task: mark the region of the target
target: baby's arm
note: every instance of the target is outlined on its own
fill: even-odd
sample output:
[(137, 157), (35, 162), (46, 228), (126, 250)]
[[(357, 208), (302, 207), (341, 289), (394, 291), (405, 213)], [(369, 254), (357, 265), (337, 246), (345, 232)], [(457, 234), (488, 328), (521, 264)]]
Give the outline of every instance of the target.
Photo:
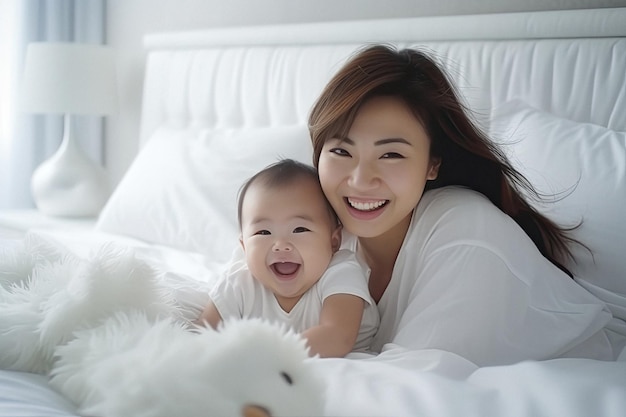
[(214, 303), (210, 300), (203, 310), (199, 318), (194, 321), (194, 325), (195, 324), (199, 326), (204, 326), (208, 323), (212, 328), (217, 329), (217, 327), (222, 320), (222, 318)]
[(361, 323), (365, 301), (361, 298), (357, 296), (349, 294), (334, 294), (325, 299), (321, 310), (319, 324), (310, 328), (303, 332), (303, 336), (307, 339), (311, 355), (319, 354), (322, 357), (342, 357), (351, 352), (357, 339)]

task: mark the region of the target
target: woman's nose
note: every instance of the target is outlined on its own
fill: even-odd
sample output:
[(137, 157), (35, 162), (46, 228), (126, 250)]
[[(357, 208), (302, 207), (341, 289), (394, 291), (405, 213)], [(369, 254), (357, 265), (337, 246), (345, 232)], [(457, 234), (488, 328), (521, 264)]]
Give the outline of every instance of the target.
[(360, 190), (367, 190), (373, 188), (377, 186), (378, 174), (375, 168), (369, 164), (365, 162), (360, 162), (353, 167), (353, 168), (348, 181), (348, 185), (355, 189)]

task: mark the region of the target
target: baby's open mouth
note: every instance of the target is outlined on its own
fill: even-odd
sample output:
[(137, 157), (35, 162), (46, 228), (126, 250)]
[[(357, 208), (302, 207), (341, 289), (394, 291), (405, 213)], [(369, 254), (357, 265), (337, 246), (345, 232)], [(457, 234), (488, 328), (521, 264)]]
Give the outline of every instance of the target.
[(286, 276), (284, 277), (290, 276), (296, 273), (300, 269), (300, 264), (291, 262), (276, 262), (270, 266), (276, 275), (281, 276)]

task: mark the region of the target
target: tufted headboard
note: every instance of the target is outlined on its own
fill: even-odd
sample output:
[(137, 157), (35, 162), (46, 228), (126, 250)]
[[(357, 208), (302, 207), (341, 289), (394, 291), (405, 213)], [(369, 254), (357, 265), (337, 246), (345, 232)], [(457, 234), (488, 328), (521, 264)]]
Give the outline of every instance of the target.
[(626, 335), (626, 167), (626, 8), (602, 9), (317, 23), (263, 27), (224, 28), (202, 31), (152, 34), (146, 37), (147, 58), (140, 138), (141, 151), (100, 216), (98, 229), (204, 254), (210, 262), (225, 262), (238, 235), (236, 224), (236, 192), (244, 179), (279, 156), (289, 156), (310, 162), (310, 144), (306, 127), (309, 109), (327, 80), (356, 49), (371, 42), (426, 49), (444, 64), (478, 121), (498, 140), (513, 140), (510, 155), (518, 166), (545, 194), (558, 196), (556, 205), (540, 208), (557, 221), (569, 224), (585, 220), (575, 234), (592, 249), (593, 255), (581, 249), (579, 262), (572, 266), (580, 282), (609, 304)]
[(624, 39), (626, 32), (626, 8), (483, 15), (340, 22), (260, 27), (225, 28), (206, 31), (152, 34), (145, 38), (145, 45), (149, 52), (144, 92), (141, 132), (142, 144), (159, 126), (252, 127), (305, 123), (311, 104), (327, 80), (354, 50), (363, 44), (380, 42), (429, 49), (442, 60), (472, 108), (481, 113), (488, 113), (491, 107), (520, 96), (532, 106), (578, 122), (588, 122), (618, 130), (626, 130), (626, 97)]

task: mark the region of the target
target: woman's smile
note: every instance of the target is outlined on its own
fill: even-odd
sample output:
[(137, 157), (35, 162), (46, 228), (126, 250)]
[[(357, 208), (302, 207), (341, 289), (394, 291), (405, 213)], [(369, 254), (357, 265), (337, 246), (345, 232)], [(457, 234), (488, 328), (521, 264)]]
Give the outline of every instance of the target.
[(346, 200), (349, 205), (353, 208), (360, 211), (373, 211), (378, 209), (382, 207), (387, 204), (389, 200), (382, 200), (364, 201), (360, 201), (353, 198), (347, 197)]
[(421, 197), (427, 181), (437, 177), (438, 161), (430, 156), (430, 139), (424, 127), (403, 101), (394, 97), (382, 96), (370, 98), (360, 106), (347, 134), (337, 138), (331, 138), (324, 145), (320, 154), (319, 167), (320, 180), (326, 196), (340, 218), (345, 230), (359, 237), (373, 238), (384, 235), (387, 231), (398, 230), (396, 226), (402, 224), (405, 229), (399, 231), (398, 238), (403, 237), (414, 209)]
[(348, 197), (345, 200), (348, 213), (354, 218), (358, 220), (372, 220), (383, 214), (389, 200), (373, 200), (361, 201)]

